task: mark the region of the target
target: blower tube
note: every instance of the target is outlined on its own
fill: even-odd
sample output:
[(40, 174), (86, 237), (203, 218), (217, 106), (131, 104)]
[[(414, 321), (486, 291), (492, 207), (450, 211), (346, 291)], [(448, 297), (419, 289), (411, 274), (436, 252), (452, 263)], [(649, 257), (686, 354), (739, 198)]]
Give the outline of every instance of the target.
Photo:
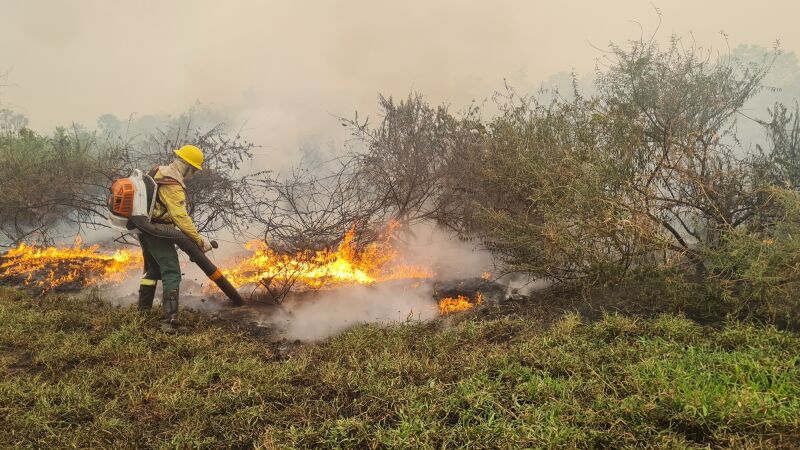
[(227, 279), (203, 252), (198, 245), (179, 230), (171, 227), (158, 227), (151, 223), (146, 216), (132, 216), (130, 219), (131, 225), (143, 232), (152, 236), (168, 240), (173, 242), (190, 257), (190, 260), (200, 267), (203, 271), (222, 291), (236, 306), (242, 306), (244, 302), (240, 294)]

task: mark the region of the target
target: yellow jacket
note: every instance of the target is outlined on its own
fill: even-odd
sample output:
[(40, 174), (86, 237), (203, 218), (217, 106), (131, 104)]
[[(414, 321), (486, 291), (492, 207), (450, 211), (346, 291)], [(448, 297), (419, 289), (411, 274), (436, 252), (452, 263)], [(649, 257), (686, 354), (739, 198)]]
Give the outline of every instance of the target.
[(169, 223), (173, 224), (185, 234), (199, 245), (203, 246), (203, 241), (186, 209), (185, 185), (181, 174), (171, 166), (160, 166), (154, 177), (157, 182), (169, 178), (178, 182), (173, 184), (159, 184), (158, 195), (159, 201), (155, 203), (152, 219), (155, 222)]

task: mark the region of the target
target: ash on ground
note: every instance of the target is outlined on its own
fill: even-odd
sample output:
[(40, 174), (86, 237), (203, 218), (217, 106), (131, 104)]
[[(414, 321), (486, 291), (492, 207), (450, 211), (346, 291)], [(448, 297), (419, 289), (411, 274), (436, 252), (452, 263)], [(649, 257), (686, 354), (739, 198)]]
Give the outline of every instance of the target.
[[(444, 297), (462, 296), (472, 299), (480, 292), (487, 304), (498, 304), (506, 300), (508, 288), (496, 282), (477, 278), (467, 278), (447, 281), (418, 281), (400, 280), (370, 285), (355, 285), (336, 288), (291, 293), (280, 303), (266, 298), (259, 290), (241, 291), (246, 300), (245, 306), (235, 308), (218, 290), (209, 290), (207, 285), (185, 278), (181, 284), (181, 308), (206, 314), (213, 320), (243, 328), (252, 333), (271, 341), (309, 341), (323, 339), (340, 333), (351, 327), (366, 323), (389, 324), (413, 321), (427, 321), (439, 317), (438, 300)], [(113, 305), (126, 306), (136, 304), (138, 284), (131, 281), (129, 285), (117, 287), (116, 293), (106, 290), (105, 298)], [(161, 292), (159, 288), (154, 305), (160, 304)]]

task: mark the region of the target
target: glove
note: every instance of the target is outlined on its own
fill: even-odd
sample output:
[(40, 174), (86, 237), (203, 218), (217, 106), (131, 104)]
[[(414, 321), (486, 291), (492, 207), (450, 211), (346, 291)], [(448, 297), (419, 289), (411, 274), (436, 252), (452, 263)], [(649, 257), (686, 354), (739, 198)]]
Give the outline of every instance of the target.
[(212, 249), (212, 247), (209, 241), (205, 238), (201, 237), (201, 241), (199, 244), (199, 246), (203, 252), (207, 252)]

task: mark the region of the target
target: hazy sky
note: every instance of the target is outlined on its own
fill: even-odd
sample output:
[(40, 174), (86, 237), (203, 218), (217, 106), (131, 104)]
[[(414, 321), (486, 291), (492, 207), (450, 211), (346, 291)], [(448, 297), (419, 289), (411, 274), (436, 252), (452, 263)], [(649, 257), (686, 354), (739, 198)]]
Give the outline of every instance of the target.
[[(404, 96), (413, 88), (435, 102), (447, 101), (456, 108), (487, 97), (507, 78), (532, 87), (559, 71), (590, 72), (600, 52), (593, 47), (640, 36), (638, 21), (650, 32), (659, 21), (649, 0), (602, 1), (346, 1), (66, 1), (0, 0), (0, 72), (8, 72), (0, 92), (0, 105), (27, 114), (34, 129), (45, 130), (75, 121), (92, 127), (100, 114), (178, 114), (197, 101), (230, 111), (237, 121), (247, 120), (247, 127), (260, 143), (274, 152), (290, 152), (307, 136), (324, 140), (338, 129), (333, 115), (351, 116), (354, 110), (373, 111), (377, 92)], [(664, 15), (660, 36), (693, 34), (699, 44), (725, 50), (720, 30), (728, 32), (731, 48), (742, 43), (769, 46), (778, 38), (786, 51), (800, 52), (800, 3), (796, 0), (755, 1), (664, 0), (656, 3)]]

